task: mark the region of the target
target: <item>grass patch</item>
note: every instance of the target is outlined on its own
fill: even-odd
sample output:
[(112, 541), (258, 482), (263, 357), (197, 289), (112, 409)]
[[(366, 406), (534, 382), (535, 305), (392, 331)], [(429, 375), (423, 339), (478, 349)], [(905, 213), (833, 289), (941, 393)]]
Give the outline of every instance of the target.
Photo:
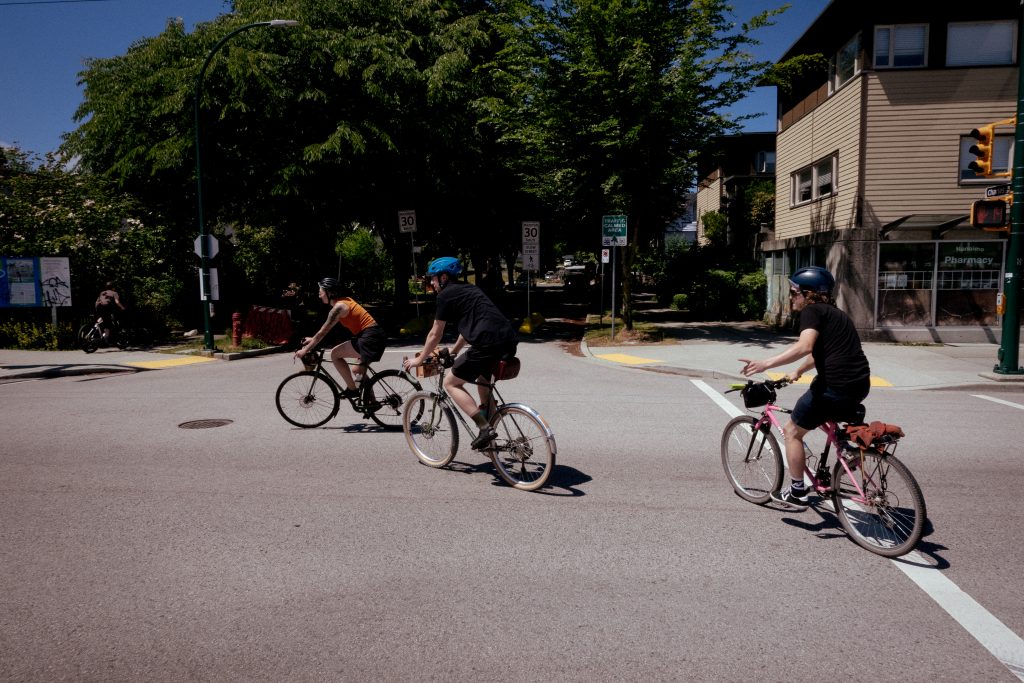
[(612, 340), (611, 318), (605, 317), (602, 325), (597, 316), (592, 315), (587, 318), (587, 325), (583, 339), (590, 346), (610, 346), (630, 344), (642, 344), (649, 345), (666, 343), (663, 331), (653, 324), (634, 321), (634, 326), (632, 330), (626, 330), (620, 318), (616, 318), (615, 325), (615, 336)]
[[(240, 345), (233, 345), (230, 336), (214, 336), (214, 343), (215, 350), (222, 353), (235, 353), (243, 351), (267, 348), (275, 345), (271, 344), (259, 339), (243, 337)], [(167, 348), (161, 350), (160, 352), (179, 355), (198, 354), (205, 349), (205, 342), (202, 334), (198, 336), (182, 340)]]

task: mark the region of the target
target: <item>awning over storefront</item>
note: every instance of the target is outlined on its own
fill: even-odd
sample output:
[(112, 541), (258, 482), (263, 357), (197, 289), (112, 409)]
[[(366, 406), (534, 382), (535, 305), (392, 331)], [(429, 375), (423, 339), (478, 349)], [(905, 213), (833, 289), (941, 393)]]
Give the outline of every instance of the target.
[(1005, 238), (1005, 234), (1000, 232), (988, 232), (969, 224), (969, 214), (911, 214), (883, 226), (880, 232), (880, 239), (887, 241), (951, 240), (964, 241), (999, 239)]

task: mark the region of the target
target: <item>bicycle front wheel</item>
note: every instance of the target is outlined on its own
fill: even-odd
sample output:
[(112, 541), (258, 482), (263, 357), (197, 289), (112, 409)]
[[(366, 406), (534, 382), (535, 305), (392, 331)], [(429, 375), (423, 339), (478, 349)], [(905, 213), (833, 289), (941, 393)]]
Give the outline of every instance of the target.
[(421, 391), (413, 394), (406, 399), (404, 406), (402, 427), (408, 444), (413, 453), (423, 464), (436, 468), (445, 467), (455, 458), (459, 444), (459, 435), (456, 419), (450, 407), (439, 400), (437, 395), (430, 392)]
[(759, 419), (748, 415), (741, 415), (730, 421), (724, 430), (721, 441), (721, 459), (724, 470), (736, 493), (745, 500), (762, 505), (769, 501), (771, 492), (780, 489), (784, 474), (781, 450), (777, 440), (770, 431), (754, 428)]
[(81, 349), (88, 354), (96, 351), (99, 346), (100, 338), (99, 332), (93, 324), (84, 324), (79, 328), (78, 335), (78, 342)]
[(869, 449), (857, 453), (848, 461), (850, 472), (838, 461), (833, 468), (833, 503), (838, 517), (847, 534), (859, 545), (872, 552), (887, 557), (899, 557), (911, 551), (922, 538), (926, 516), (924, 497), (918, 484), (906, 466), (893, 456)]
[(293, 425), (304, 428), (318, 427), (326, 423), (337, 413), (340, 403), (340, 398), (329, 378), (315, 371), (303, 371), (286, 377), (279, 386), (276, 395), (276, 404), (279, 412), (284, 419)]
[(544, 420), (534, 410), (522, 405), (512, 404), (499, 407), (489, 424), (498, 434), (486, 451), (493, 461), (500, 477), (511, 486), (518, 489), (532, 491), (539, 489), (547, 483), (555, 467), (556, 449), (554, 435)]
[(413, 393), (420, 391), (422, 387), (405, 372), (394, 369), (389, 369), (378, 373), (367, 383), (362, 393), (365, 411), (375, 423), (386, 429), (396, 431), (403, 428), (403, 410), (405, 403)]

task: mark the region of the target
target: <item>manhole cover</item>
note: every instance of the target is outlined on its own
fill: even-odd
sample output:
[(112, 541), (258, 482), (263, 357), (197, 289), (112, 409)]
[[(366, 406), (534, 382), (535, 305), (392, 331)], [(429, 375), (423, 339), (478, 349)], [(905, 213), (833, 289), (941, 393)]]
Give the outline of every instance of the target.
[(204, 429), (224, 426), (232, 423), (232, 420), (226, 419), (203, 419), (190, 421), (179, 424), (179, 428), (188, 429)]

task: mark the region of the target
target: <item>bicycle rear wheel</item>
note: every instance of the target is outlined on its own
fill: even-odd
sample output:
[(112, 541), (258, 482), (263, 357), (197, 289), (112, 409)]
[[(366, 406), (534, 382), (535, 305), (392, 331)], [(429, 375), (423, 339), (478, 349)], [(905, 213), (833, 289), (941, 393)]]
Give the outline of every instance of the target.
[(409, 396), (405, 401), (402, 426), (408, 444), (411, 450), (422, 463), (431, 467), (440, 468), (449, 464), (455, 457), (459, 444), (459, 434), (456, 419), (450, 407), (439, 401), (437, 395), (430, 392), (420, 391)]
[(276, 393), (276, 404), (279, 412), (284, 419), (293, 425), (304, 428), (318, 427), (326, 423), (339, 411), (340, 399), (330, 379), (316, 371), (302, 371), (286, 377), (280, 384)]
[(100, 333), (93, 324), (84, 324), (79, 328), (78, 335), (78, 342), (81, 349), (88, 354), (96, 351), (100, 343)]
[(721, 442), (721, 457), (723, 468), (736, 493), (745, 500), (758, 504), (766, 504), (770, 499), (770, 492), (780, 490), (784, 474), (782, 455), (777, 439), (770, 431), (753, 428), (759, 419), (748, 415), (741, 415), (730, 421), (723, 432)]
[(887, 557), (899, 557), (911, 551), (922, 538), (926, 516), (924, 497), (918, 484), (906, 466), (894, 456), (869, 449), (855, 454), (851, 476), (839, 461), (833, 469), (833, 502), (838, 518), (849, 536), (859, 545), (872, 552)]
[(423, 388), (406, 373), (395, 369), (388, 369), (374, 375), (364, 387), (362, 393), (364, 409), (373, 421), (386, 429), (397, 431), (403, 428), (403, 408), (405, 403), (412, 394)]
[(508, 404), (499, 407), (489, 424), (498, 434), (485, 451), (492, 459), (501, 478), (511, 486), (518, 489), (532, 491), (539, 489), (547, 483), (554, 469), (557, 449), (553, 433), (541, 416), (529, 407), (517, 404)]

